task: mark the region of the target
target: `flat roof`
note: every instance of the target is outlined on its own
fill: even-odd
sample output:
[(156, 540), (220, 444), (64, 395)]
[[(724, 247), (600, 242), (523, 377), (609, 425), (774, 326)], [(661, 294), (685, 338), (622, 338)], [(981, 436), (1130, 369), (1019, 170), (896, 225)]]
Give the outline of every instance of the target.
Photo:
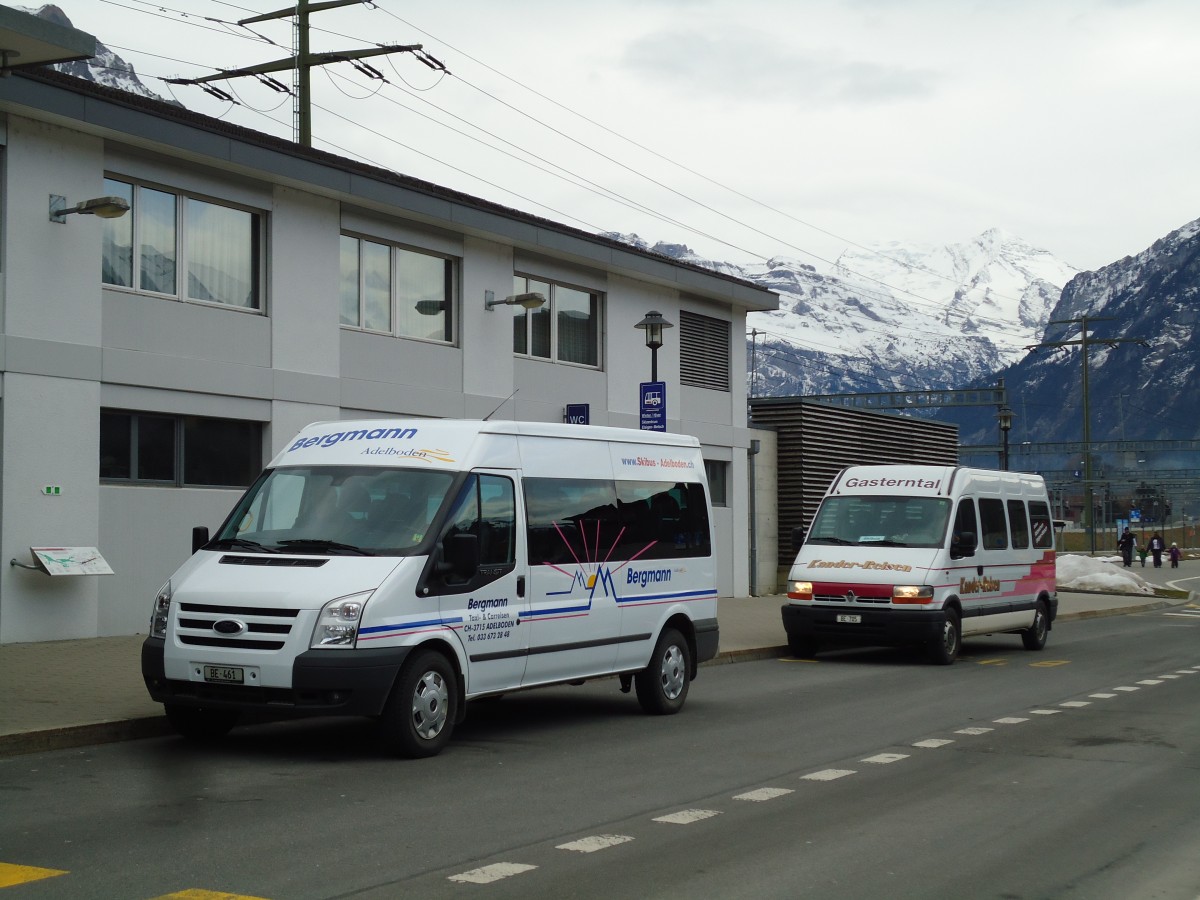
[(778, 308), (778, 294), (749, 281), (655, 253), (436, 184), (205, 116), (174, 105), (96, 84), (47, 69), (16, 73), (16, 77), (0, 79), (0, 109), (26, 115), (39, 112), (56, 121), (85, 131), (193, 161), (267, 178), (328, 196), (338, 196), (375, 209), (393, 209), (413, 219), (483, 237), (556, 258), (570, 258), (587, 265), (668, 286), (697, 297), (724, 302), (748, 311), (766, 311)]

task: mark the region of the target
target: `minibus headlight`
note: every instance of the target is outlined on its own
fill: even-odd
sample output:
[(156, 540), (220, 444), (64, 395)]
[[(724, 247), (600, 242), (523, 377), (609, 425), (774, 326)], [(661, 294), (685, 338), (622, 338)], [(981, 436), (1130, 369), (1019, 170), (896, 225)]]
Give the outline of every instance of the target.
[(787, 594), (788, 598), (793, 600), (810, 601), (813, 599), (813, 586), (811, 582), (801, 581), (796, 581), (791, 583), (790, 589)]
[(907, 604), (925, 605), (933, 603), (933, 587), (926, 585), (894, 585), (892, 595), (892, 604)]
[(371, 592), (339, 598), (326, 604), (322, 609), (316, 624), (310, 644), (311, 648), (354, 648), (357, 639), (359, 626), (366, 601)]
[(172, 597), (172, 586), (169, 579), (162, 587), (156, 596), (153, 607), (149, 631), (150, 636), (156, 638), (165, 638), (168, 624), (169, 609)]

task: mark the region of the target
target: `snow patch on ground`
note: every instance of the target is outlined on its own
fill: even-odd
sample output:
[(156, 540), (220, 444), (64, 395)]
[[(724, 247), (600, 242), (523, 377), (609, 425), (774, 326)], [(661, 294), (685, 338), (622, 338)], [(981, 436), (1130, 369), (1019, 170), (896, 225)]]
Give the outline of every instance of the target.
[(1091, 557), (1066, 554), (1057, 557), (1057, 587), (1062, 590), (1080, 590), (1122, 594), (1153, 595), (1155, 591), (1153, 586), (1131, 569), (1124, 569), (1120, 556), (1104, 557)]

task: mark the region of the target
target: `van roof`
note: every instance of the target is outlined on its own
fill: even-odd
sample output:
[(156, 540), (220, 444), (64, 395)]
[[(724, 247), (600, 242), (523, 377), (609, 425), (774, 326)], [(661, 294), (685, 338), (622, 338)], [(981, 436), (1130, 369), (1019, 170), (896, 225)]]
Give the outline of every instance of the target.
[(945, 496), (970, 490), (986, 492), (999, 492), (1003, 486), (1010, 492), (1040, 496), (1046, 494), (1042, 476), (1027, 473), (953, 466), (890, 464), (852, 466), (842, 470), (827, 490), (829, 494), (869, 494), (884, 491), (905, 494)]

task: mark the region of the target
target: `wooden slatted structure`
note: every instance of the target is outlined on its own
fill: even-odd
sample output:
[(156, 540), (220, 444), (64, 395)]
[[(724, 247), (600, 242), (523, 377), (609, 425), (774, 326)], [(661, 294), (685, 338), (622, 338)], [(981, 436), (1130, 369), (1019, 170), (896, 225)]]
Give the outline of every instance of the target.
[(794, 556), (791, 547), (791, 531), (798, 526), (808, 526), (828, 486), (842, 469), (850, 465), (904, 463), (958, 465), (958, 426), (896, 414), (839, 408), (794, 397), (768, 397), (749, 400), (751, 427), (771, 428), (778, 434), (778, 566), (788, 568)]

